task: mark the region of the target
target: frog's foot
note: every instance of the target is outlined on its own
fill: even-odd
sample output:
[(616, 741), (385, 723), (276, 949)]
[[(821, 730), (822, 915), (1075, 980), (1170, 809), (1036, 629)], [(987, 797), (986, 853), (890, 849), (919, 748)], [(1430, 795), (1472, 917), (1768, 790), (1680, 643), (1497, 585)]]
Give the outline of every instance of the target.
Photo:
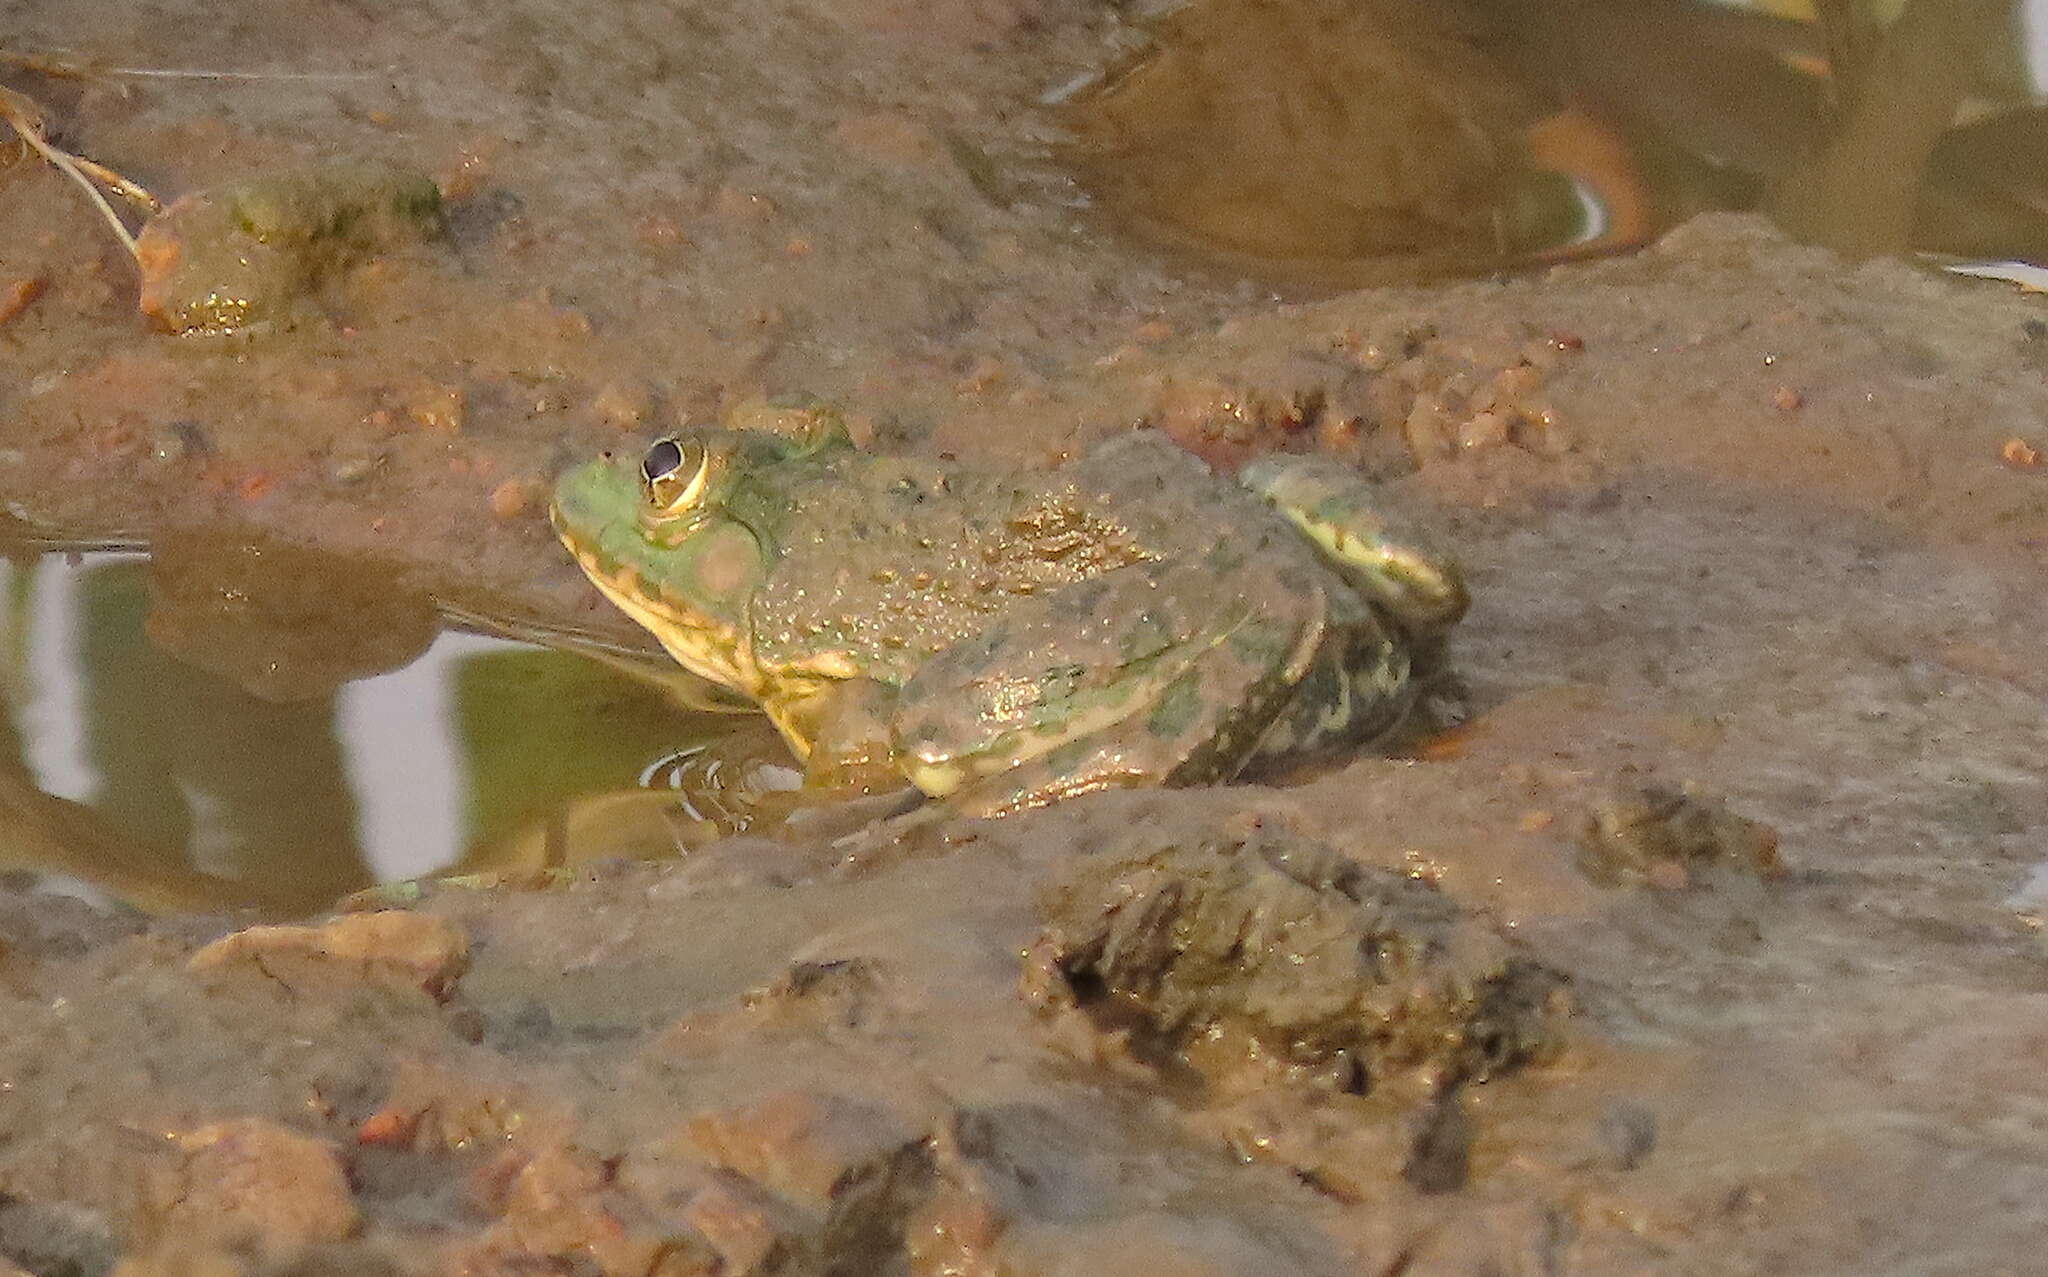
[(1447, 632), (1464, 614), (1470, 601), (1455, 561), (1431, 546), (1425, 538), (1375, 507), (1376, 490), (1349, 467), (1330, 458), (1275, 454), (1256, 460), (1239, 471), (1238, 482), (1267, 501), (1317, 546), (1332, 566), (1411, 634), (1429, 637)]
[(905, 778), (897, 764), (891, 734), (891, 718), (897, 705), (896, 689), (875, 679), (855, 678), (834, 683), (806, 698), (784, 736), (801, 741), (805, 759), (804, 790), (831, 797), (847, 797), (886, 792), (902, 787)]
[(1402, 729), (1417, 699), (1418, 683), (1412, 676), (1409, 646), (1370, 621), (1328, 641), (1318, 651), (1315, 662), (1296, 687), (1293, 696), (1260, 741), (1251, 765), (1258, 772), (1324, 756), (1333, 751), (1383, 743)]
[(1149, 784), (1186, 785), (1229, 779), (1241, 768), (1314, 663), (1329, 631), (1329, 601), (1322, 584), (1292, 571), (1223, 574), (1206, 562), (1137, 564), (1012, 607), (997, 625), (934, 656), (901, 690), (893, 722), (898, 764), (911, 781), (961, 815), (992, 815), (1097, 790)]

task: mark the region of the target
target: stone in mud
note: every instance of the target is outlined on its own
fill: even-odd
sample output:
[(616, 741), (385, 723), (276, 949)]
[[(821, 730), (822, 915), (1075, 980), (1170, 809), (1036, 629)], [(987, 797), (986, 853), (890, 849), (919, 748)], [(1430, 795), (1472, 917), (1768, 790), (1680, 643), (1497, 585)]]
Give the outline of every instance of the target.
[(716, 1182), (705, 1185), (690, 1198), (682, 1213), (683, 1220), (703, 1235), (718, 1258), (720, 1277), (754, 1277), (771, 1272), (784, 1262), (789, 1252), (774, 1203), (762, 1200), (764, 1195), (742, 1182)]
[(818, 1221), (808, 1237), (789, 1237), (792, 1250), (811, 1249), (822, 1258), (825, 1273), (848, 1275), (876, 1271), (902, 1244), (907, 1218), (932, 1190), (933, 1168), (923, 1131), (881, 1107), (839, 1096), (792, 1090), (745, 1107), (696, 1117), (688, 1126), (687, 1138), (711, 1163), (766, 1189)]
[(707, 1275), (720, 1271), (713, 1247), (686, 1226), (655, 1217), (633, 1195), (616, 1189), (616, 1162), (570, 1145), (544, 1149), (520, 1169), (508, 1187), (501, 1220), (471, 1259), (503, 1261), (509, 1271), (557, 1271), (563, 1264), (621, 1277)]
[(1147, 834), (1075, 863), (1042, 904), (1048, 921), (1026, 970), (1025, 994), (1042, 1006), (1078, 1005), (1103, 1022), (1131, 1026), (1136, 1051), (1185, 1064), (1198, 1040), (1244, 1039), (1247, 1055), (1273, 1061), (1340, 1091), (1367, 1095), (1405, 1078), (1436, 1092), (1517, 1068), (1557, 1045), (1568, 1006), (1564, 977), (1524, 957), (1431, 884), (1351, 861), (1333, 848), (1290, 834), (1257, 827), (1243, 837), (1218, 834), (1190, 844), (1163, 844)]
[(240, 1118), (201, 1127), (173, 1137), (179, 1160), (154, 1176), (144, 1214), (151, 1234), (249, 1245), (262, 1253), (277, 1254), (350, 1237), (361, 1223), (342, 1161), (332, 1145), (261, 1118)]
[(1778, 836), (1771, 827), (1735, 814), (1720, 800), (1693, 794), (1684, 788), (1640, 780), (1626, 775), (1593, 804), (1579, 836), (1581, 870), (1594, 880), (1611, 885), (1645, 884), (1664, 889), (1689, 887), (1704, 873), (1731, 871), (1766, 879), (1782, 878), (1785, 869), (1777, 854)]
[(395, 992), (423, 992), (436, 999), (445, 998), (468, 965), (468, 938), (456, 924), (431, 914), (391, 910), (347, 915), (317, 926), (257, 926), (225, 936), (193, 953), (186, 970), (201, 973), (248, 967), (299, 992), (335, 988), (337, 984), (369, 985)]
[(136, 241), (136, 253), (142, 277), (139, 308), (157, 327), (169, 332), (225, 333), (288, 322), (311, 293), (339, 274), (375, 258), (415, 249), (446, 234), (440, 191), (430, 177), (379, 163), (329, 162), (252, 177), (187, 195), (151, 218)]
[(742, 1108), (700, 1115), (689, 1123), (688, 1136), (709, 1160), (813, 1209), (825, 1207), (854, 1183), (881, 1171), (898, 1150), (919, 1143), (922, 1133), (880, 1107), (840, 1097), (796, 1091), (781, 1093)]

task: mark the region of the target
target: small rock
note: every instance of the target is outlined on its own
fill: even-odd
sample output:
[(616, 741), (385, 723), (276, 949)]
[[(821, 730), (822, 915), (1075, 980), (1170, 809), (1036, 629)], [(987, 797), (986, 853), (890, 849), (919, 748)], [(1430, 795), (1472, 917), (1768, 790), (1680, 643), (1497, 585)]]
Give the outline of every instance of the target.
[(166, 424), (156, 432), (151, 441), (151, 459), (161, 463), (172, 463), (184, 461), (203, 461), (213, 458), (215, 451), (208, 434), (201, 424), (188, 420), (177, 420)]
[[(1355, 862), (1323, 844), (1277, 829), (1162, 846), (1147, 834), (1078, 861), (1046, 897), (1047, 928), (1027, 958), (1023, 981), (1026, 998), (1046, 1010), (1102, 1008), (1105, 1032), (1129, 1036), (1147, 1059), (1167, 1053), (1227, 1084), (1277, 1065), (1274, 1076), (1333, 1090), (1370, 1095), (1399, 1080), (1420, 1079), (1435, 1091), (1513, 1071), (1556, 1048), (1569, 1007), (1564, 977), (1528, 959), (1437, 888), (1396, 872)], [(1206, 1042), (1243, 1038), (1246, 1048), (1210, 1059)]]
[(292, 987), (304, 982), (326, 983), (340, 978), (398, 990), (418, 990), (438, 999), (446, 996), (468, 965), (467, 937), (457, 925), (431, 914), (392, 910), (348, 915), (318, 926), (258, 926), (226, 936), (196, 951), (187, 962), (187, 971), (199, 973), (249, 966)]
[(510, 520), (524, 513), (531, 507), (542, 491), (542, 485), (530, 478), (516, 478), (503, 481), (493, 488), (488, 499), (489, 508), (493, 516), (501, 520)]
[[(601, 1274), (712, 1274), (718, 1271), (714, 1254), (701, 1238), (649, 1216), (638, 1204), (614, 1190), (615, 1164), (574, 1146), (546, 1148), (516, 1173), (505, 1198), (503, 1219), (488, 1243), (494, 1251), (544, 1257), (557, 1262), (585, 1261)], [(540, 1271), (561, 1271), (552, 1264)]]
[(760, 222), (774, 218), (780, 212), (775, 203), (767, 197), (726, 185), (717, 191), (713, 200), (713, 210), (719, 216), (730, 220)]
[(361, 1224), (343, 1163), (333, 1145), (259, 1118), (238, 1118), (174, 1135), (174, 1145), (182, 1155), (178, 1165), (155, 1178), (147, 1210), (166, 1232), (253, 1241), (264, 1250), (285, 1251), (351, 1236)]
[(697, 1115), (687, 1126), (688, 1139), (711, 1161), (807, 1205), (823, 1209), (850, 1184), (875, 1172), (905, 1148), (917, 1146), (921, 1133), (882, 1108), (843, 1097), (791, 1090), (741, 1108)]
[(735, 1277), (752, 1277), (774, 1271), (783, 1258), (786, 1248), (771, 1210), (741, 1185), (711, 1184), (693, 1194), (682, 1214), (683, 1220), (705, 1238), (721, 1259), (720, 1273)]
[(1509, 441), (1513, 425), (1512, 419), (1505, 413), (1495, 410), (1488, 410), (1476, 414), (1461, 424), (1458, 430), (1458, 444), (1461, 449), (1474, 450), (1502, 446)]
[(353, 484), (363, 481), (384, 467), (389, 462), (389, 453), (383, 449), (347, 447), (343, 446), (327, 459), (326, 468), (327, 476), (336, 483)]

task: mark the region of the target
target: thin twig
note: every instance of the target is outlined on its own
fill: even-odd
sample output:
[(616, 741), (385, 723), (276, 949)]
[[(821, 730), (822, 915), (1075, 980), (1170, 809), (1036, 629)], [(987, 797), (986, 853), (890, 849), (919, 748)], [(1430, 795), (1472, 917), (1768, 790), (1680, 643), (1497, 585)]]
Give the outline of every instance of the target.
[(96, 69), (98, 74), (144, 78), (183, 79), (229, 81), (307, 81), (318, 82), (367, 80), (377, 78), (377, 72), (300, 72), (237, 71), (221, 70), (109, 67)]
[(150, 216), (162, 212), (164, 205), (158, 197), (138, 184), (113, 170), (83, 156), (72, 156), (74, 161), (86, 174), (123, 197)]
[(95, 76), (119, 76), (141, 78), (229, 81), (351, 81), (377, 78), (378, 72), (239, 71), (187, 68), (109, 67), (87, 59), (60, 55), (21, 54), (0, 49), (0, 61), (33, 72), (63, 78), (83, 79)]
[(0, 87), (0, 120), (9, 124), (22, 139), (48, 162), (86, 191), (131, 257), (137, 257), (136, 240), (100, 191), (79, 167), (70, 155), (47, 142), (42, 135), (43, 121), (39, 108), (26, 96)]

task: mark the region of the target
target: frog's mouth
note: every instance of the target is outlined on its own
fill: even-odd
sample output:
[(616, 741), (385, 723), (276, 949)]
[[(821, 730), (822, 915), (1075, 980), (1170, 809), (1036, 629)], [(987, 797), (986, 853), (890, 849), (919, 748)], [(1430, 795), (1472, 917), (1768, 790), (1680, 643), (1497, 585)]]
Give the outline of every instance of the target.
[(758, 700), (761, 681), (739, 627), (699, 610), (659, 590), (632, 564), (620, 564), (582, 542), (557, 514), (553, 519), (557, 536), (592, 583), (614, 606), (652, 634), (681, 666), (700, 677)]

